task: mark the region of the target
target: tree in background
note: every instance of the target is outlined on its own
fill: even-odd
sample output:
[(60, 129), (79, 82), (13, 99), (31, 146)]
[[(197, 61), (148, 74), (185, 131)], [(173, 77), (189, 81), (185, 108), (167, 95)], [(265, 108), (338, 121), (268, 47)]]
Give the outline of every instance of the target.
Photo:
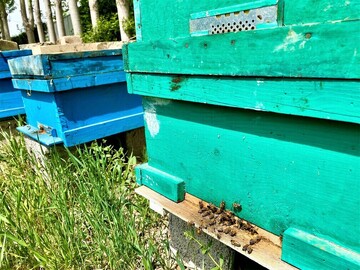
[[(99, 13), (99, 18), (96, 29), (92, 27), (90, 12), (90, 8), (87, 0), (80, 0), (80, 7), (79, 9), (81, 18), (81, 22), (84, 32), (82, 36), (84, 42), (93, 42), (110, 41), (114, 41), (121, 40), (120, 32), (118, 15), (117, 11), (116, 0), (97, 0)], [(128, 20), (123, 21), (123, 26), (126, 33), (128, 37), (135, 37), (135, 28), (133, 12), (133, 6), (131, 1), (129, 11), (130, 9), (130, 15)]]
[(92, 28), (96, 30), (97, 24), (100, 18), (99, 17), (99, 13), (98, 0), (88, 0), (89, 4), (90, 16), (91, 18)]
[(77, 5), (77, 0), (69, 0), (68, 2), (69, 10), (75, 35), (81, 35), (82, 33), (82, 29), (80, 20), (80, 16), (79, 9)]
[(49, 36), (49, 41), (53, 43), (56, 43), (56, 37), (52, 14), (50, 0), (43, 0), (45, 11), (46, 20), (46, 24)]
[(62, 0), (55, 0), (55, 12), (56, 22), (58, 34), (59, 37), (61, 37), (65, 36), (65, 29), (63, 15)]
[(39, 38), (40, 42), (43, 43), (45, 42), (45, 36), (43, 28), (43, 25), (41, 19), (41, 13), (40, 9), (39, 0), (34, 0), (34, 14), (37, 31)]
[(11, 40), (11, 38), (8, 23), (8, 14), (15, 10), (16, 9), (14, 0), (0, 0), (0, 18), (1, 22), (0, 27), (2, 38), (6, 40)]
[(21, 15), (26, 34), (27, 35), (28, 43), (35, 43), (34, 27), (34, 23), (32, 9), (32, 5), (31, 0), (28, 0), (28, 7), (29, 5), (28, 12), (30, 14), (27, 14), (25, 0), (20, 0), (20, 7)]
[(128, 0), (116, 0), (117, 11), (118, 13), (119, 25), (121, 37), (122, 42), (123, 41), (129, 41), (130, 37), (128, 35), (124, 30), (124, 25), (123, 25), (125, 21), (129, 20), (130, 14), (130, 1)]

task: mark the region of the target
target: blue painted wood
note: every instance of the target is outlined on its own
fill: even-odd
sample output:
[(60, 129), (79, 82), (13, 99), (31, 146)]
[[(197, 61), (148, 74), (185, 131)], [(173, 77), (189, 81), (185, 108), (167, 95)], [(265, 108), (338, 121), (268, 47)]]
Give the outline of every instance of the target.
[(11, 82), (11, 75), (9, 69), (8, 60), (32, 54), (31, 50), (15, 50), (13, 51), (8, 51), (0, 52), (0, 119), (16, 116), (25, 113), (23, 103), (21, 97), (21, 93), (19, 90), (15, 90)]
[(117, 72), (111, 72), (100, 74), (88, 75), (84, 75), (74, 76), (66, 78), (60, 78), (48, 80), (34, 79), (30, 80), (26, 79), (13, 79), (12, 81), (15, 88), (24, 90), (44, 92), (50, 92), (63, 91), (70, 90), (76, 88), (97, 86), (105, 84), (117, 83), (126, 81), (126, 77), (124, 72), (115, 71)]
[(27, 116), (27, 126), (21, 127), (19, 131), (46, 146), (61, 143), (68, 147), (133, 129), (143, 126), (143, 112), (140, 96), (131, 95), (127, 93), (121, 50), (109, 50), (108, 51), (77, 53), (71, 53), (55, 55), (41, 55), (10, 61), (10, 68), (14, 76), (13, 83), (15, 87), (21, 90)]
[(123, 70), (122, 54), (120, 49), (115, 50), (108, 50), (89, 52), (82, 52), (58, 54), (48, 54), (30, 56), (19, 59), (10, 60), (9, 63), (11, 73), (14, 78), (29, 78), (30, 74), (34, 78), (47, 79), (64, 78), (85, 75), (98, 74)]

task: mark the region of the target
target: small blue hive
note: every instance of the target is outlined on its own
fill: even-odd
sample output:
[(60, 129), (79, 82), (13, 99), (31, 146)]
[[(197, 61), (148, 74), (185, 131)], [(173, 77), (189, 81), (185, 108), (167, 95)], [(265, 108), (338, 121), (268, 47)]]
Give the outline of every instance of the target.
[(16, 116), (25, 113), (24, 107), (21, 96), (21, 92), (19, 90), (15, 90), (12, 84), (11, 80), (11, 76), (8, 64), (8, 60), (11, 59), (24, 56), (31, 55), (31, 50), (13, 50), (11, 51), (0, 51), (0, 119), (4, 119), (10, 117)]
[(46, 146), (63, 143), (67, 147), (87, 142), (143, 126), (143, 112), (140, 96), (128, 95), (127, 90), (121, 49), (108, 50), (54, 54), (46, 54), (29, 56), (9, 61), (10, 69), (13, 76), (13, 83), (14, 87), (21, 90), (26, 112), (28, 125), (17, 128), (20, 132)]

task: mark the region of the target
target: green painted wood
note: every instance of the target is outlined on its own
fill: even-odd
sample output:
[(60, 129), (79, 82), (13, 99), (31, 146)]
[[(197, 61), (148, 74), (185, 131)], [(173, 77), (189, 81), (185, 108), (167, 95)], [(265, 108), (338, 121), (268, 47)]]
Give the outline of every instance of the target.
[(360, 0), (313, 0), (291, 1), (287, 0), (285, 3), (284, 16), (286, 25), (311, 23), (332, 21), (353, 20), (360, 18)]
[(178, 76), (151, 74), (143, 74), (135, 73), (127, 75), (128, 87), (129, 93), (148, 96), (210, 104), (286, 114), (313, 117), (332, 120), (351, 122), (360, 124), (360, 85), (358, 80), (298, 80), (263, 78), (214, 77), (196, 76)]
[[(199, 0), (195, 1), (191, 0), (171, 1), (136, 0), (135, 10), (135, 14), (141, 14), (141, 18), (136, 16), (139, 20), (138, 25), (141, 25), (142, 40), (145, 41), (189, 37), (189, 21), (192, 14), (204, 14), (208, 11), (223, 9), (227, 10), (231, 6), (252, 4), (260, 1), (238, 0)], [(294, 25), (304, 23), (311, 23), (331, 21), (352, 20), (360, 18), (359, 0), (304, 0), (300, 1), (284, 0), (282, 2), (284, 9), (284, 21), (285, 25)], [(137, 5), (138, 1), (141, 4)]]
[(185, 197), (185, 184), (183, 180), (177, 177), (175, 177), (157, 169), (152, 167), (145, 163), (136, 167), (136, 174), (137, 182), (141, 185), (145, 185), (149, 187), (158, 192), (164, 196), (176, 202), (183, 201)]
[(213, 16), (236, 12), (241, 11), (260, 8), (263, 7), (274, 5), (276, 5), (278, 1), (276, 0), (257, 0), (259, 1), (254, 1), (235, 5), (233, 6), (229, 6), (213, 10), (208, 10), (191, 14), (190, 17), (192, 19), (196, 19)]
[(284, 233), (282, 245), (282, 260), (283, 260), (303, 270), (311, 270), (315, 269), (319, 270), (324, 269), (324, 270), (353, 269), (360, 269), (360, 254), (348, 249), (326, 239), (310, 234), (305, 231), (294, 228), (289, 228)]
[(356, 79), (360, 78), (360, 58), (358, 53), (360, 41), (360, 36), (358, 32), (360, 28), (360, 21), (287, 27), (232, 33), (220, 35), (205, 36), (170, 40), (161, 40), (128, 44), (123, 56), (128, 58), (125, 68), (127, 72), (135, 72), (202, 75), (286, 77), (329, 78), (337, 78)]
[[(224, 199), (228, 209), (234, 210), (231, 205), (235, 202), (240, 203), (243, 210), (238, 215), (267, 230), (278, 235), (291, 227), (304, 228), (310, 233), (319, 233), (344, 247), (360, 253), (360, 217), (359, 213), (360, 201), (360, 126), (356, 124), (301, 117), (188, 102), (151, 98), (145, 98), (144, 103), (148, 159), (148, 165), (172, 177), (184, 180), (187, 192), (209, 202), (219, 205)], [(147, 169), (142, 169), (142, 179), (148, 175)], [(152, 183), (152, 189), (158, 183)]]

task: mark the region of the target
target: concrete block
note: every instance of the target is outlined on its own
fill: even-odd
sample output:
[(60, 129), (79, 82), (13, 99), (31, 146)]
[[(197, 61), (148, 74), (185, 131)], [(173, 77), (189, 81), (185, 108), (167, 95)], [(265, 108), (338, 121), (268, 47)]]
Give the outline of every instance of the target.
[(0, 38), (0, 51), (15, 50), (19, 49), (18, 48), (18, 44), (16, 42), (5, 40), (1, 40)]
[[(200, 247), (195, 241), (190, 241), (185, 237), (184, 232), (194, 229), (186, 223), (186, 222), (174, 215), (170, 214), (169, 219), (170, 243), (170, 248), (174, 254), (178, 254), (183, 261), (185, 266), (189, 269), (199, 270), (202, 269), (211, 269), (216, 266), (210, 258), (208, 254), (202, 255)], [(216, 262), (219, 263), (221, 257), (224, 261), (223, 270), (229, 270), (233, 269), (233, 266), (235, 251), (217, 240), (204, 233), (199, 234), (195, 233), (198, 240), (204, 244), (212, 243), (209, 252)]]
[(82, 38), (80, 36), (76, 35), (74, 36), (66, 36), (60, 37), (57, 43), (61, 45), (72, 44), (81, 44), (82, 42)]
[(71, 52), (93, 51), (111, 49), (121, 49), (123, 44), (123, 42), (99, 42), (97, 43), (69, 43), (61, 45), (44, 45), (38, 44), (38, 45), (31, 48), (33, 52), (33, 55), (46, 54), (55, 54)]

